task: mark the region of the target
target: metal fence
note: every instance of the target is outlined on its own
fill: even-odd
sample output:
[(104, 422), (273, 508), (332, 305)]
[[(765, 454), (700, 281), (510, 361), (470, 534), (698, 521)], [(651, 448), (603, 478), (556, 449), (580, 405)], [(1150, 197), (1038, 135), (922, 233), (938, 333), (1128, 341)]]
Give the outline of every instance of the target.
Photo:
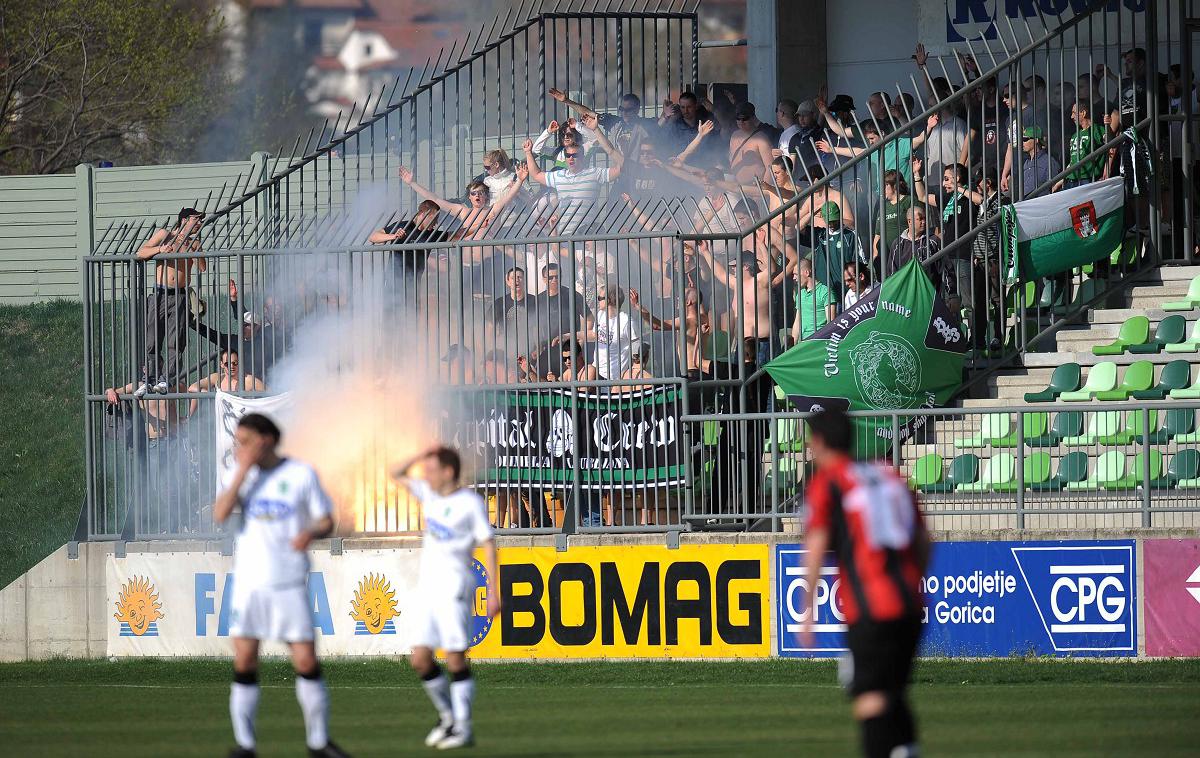
[[(1158, 264), (1165, 254), (1163, 172), (1133, 178), (1144, 143), (1154, 163), (1177, 155), (1190, 198), (1190, 140), (1163, 142), (1175, 123), (1190, 131), (1190, 104), (1172, 122), (1156, 97), (1160, 48), (1191, 61), (1182, 3), (1148, 4), (1144, 15), (1098, 21), (1097, 13), (1082, 13), (1042, 38), (973, 47), (975, 66), (955, 57), (963, 83), (945, 86), (932, 73), (912, 90), (931, 89), (928, 109), (899, 97), (885, 115), (832, 114), (824, 137), (795, 143), (793, 169), (752, 175), (670, 157), (683, 148), (639, 133), (636, 118), (696, 79), (696, 15), (672, 3), (577, 12), (531, 4), (451, 50), (423, 72), (273, 158), (265, 174), (221, 192), (197, 238), (203, 252), (156, 255), (153, 268), (133, 255), (151, 229), (114, 225), (84, 262), (88, 533), (94, 537), (206, 535), (231, 411), (217, 407), (215, 388), (245, 399), (289, 393), (288, 450), (319, 462), (356, 533), (394, 533), (420, 528), (415, 510), (386, 479), (387, 465), (435, 436), (472, 450), (472, 474), (504, 528), (552, 531), (778, 527), (791, 513), (805, 470), (800, 418), (772, 393), (761, 366), (845, 305), (847, 293), (877, 285), (899, 262), (898, 242), (922, 260), (943, 297), (960, 310), (974, 346), (969, 359), (975, 381), (1044, 344), (1041, 339)], [(1007, 287), (987, 177), (1008, 163), (1010, 197), (1031, 197), (1069, 177), (1127, 176), (1128, 236), (1112, 259), (1051, 279)], [(492, 201), (456, 195), (496, 147), (511, 155), (552, 118), (569, 114), (547, 91), (553, 87), (614, 119), (607, 130), (618, 144), (594, 149), (596, 164), (624, 174), (594, 202), (572, 203), (514, 184)], [(1189, 490), (1158, 486), (1150, 473), (1129, 487), (1036, 493), (1022, 451), (996, 466), (1017, 479), (930, 497), (930, 514), (1013, 526), (1050, 524), (1073, 514), (1166, 518)], [(1070, 156), (1064, 86), (1136, 43), (1146, 46), (1147, 64), (1094, 86), (1098, 100), (1119, 103), (1103, 138)], [(905, 204), (889, 171), (916, 170), (902, 155), (919, 142), (925, 169), (962, 162), (985, 176), (979, 198), (925, 183), (922, 205), (940, 228), (902, 236)], [(986, 412), (947, 410), (886, 416), (892, 425), (922, 415), (926, 436), (893, 451), (903, 467), (934, 452), (954, 464), (943, 433), (974, 433)], [(1038, 124), (1061, 168), (1027, 183), (1006, 132)], [(801, 298), (800, 258), (807, 258), (832, 302)], [(1029, 465), (1080, 466), (1061, 445)], [(141, 376), (167, 389), (132, 402)], [(640, 95), (641, 111), (616, 112), (626, 92)], [(964, 139), (938, 156), (947, 124)], [(546, 170), (561, 157), (554, 143), (537, 162)], [(1191, 235), (1189, 198), (1176, 234)], [(1025, 106), (1003, 115), (1003, 90)], [(419, 214), (422, 199), (436, 198), (440, 213)], [(402, 165), (416, 170), (402, 184), (392, 178)], [(1124, 114), (1120, 92), (1128, 85), (1134, 93)], [(1104, 455), (1086, 455), (1091, 472)], [(1152, 448), (1174, 460), (1170, 444)]]

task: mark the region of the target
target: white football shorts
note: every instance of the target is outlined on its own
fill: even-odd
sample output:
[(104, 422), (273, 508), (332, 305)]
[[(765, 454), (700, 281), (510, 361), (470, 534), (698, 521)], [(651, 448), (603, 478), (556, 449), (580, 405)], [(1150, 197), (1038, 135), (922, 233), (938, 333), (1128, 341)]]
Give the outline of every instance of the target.
[(418, 595), (417, 601), (410, 612), (410, 647), (424, 647), (452, 652), (466, 652), (470, 646), (470, 626), (472, 621), (471, 602), (469, 597), (463, 597), (451, 592), (422, 591)]
[(290, 642), (308, 642), (314, 640), (314, 625), (312, 611), (309, 605), (307, 587), (303, 584), (279, 587), (245, 586), (234, 578), (229, 631), (229, 636), (271, 641)]

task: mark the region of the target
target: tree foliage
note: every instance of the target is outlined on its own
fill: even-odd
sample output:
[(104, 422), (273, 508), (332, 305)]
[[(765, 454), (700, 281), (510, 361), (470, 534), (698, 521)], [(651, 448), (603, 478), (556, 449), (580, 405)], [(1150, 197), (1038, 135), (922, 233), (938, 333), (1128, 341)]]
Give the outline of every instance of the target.
[(59, 173), (80, 162), (103, 158), (122, 162), (157, 163), (185, 156), (206, 126), (218, 99), (209, 94), (221, 84), (222, 28), (213, 0), (0, 0), (0, 173)]

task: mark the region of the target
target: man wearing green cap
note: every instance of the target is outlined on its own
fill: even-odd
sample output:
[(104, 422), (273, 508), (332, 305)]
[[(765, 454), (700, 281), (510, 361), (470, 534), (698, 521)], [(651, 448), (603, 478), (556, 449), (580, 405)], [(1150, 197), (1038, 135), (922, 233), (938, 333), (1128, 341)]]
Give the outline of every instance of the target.
[(1021, 200), (1048, 194), (1050, 188), (1041, 188), (1061, 170), (1060, 163), (1045, 150), (1044, 133), (1042, 128), (1037, 126), (1029, 126), (1023, 129), (1022, 140), (1022, 151), (1026, 155), (1022, 170)]
[(840, 302), (843, 294), (843, 274), (846, 264), (856, 262), (866, 265), (859, 239), (854, 231), (842, 226), (840, 209), (835, 202), (827, 202), (819, 209), (819, 214), (825, 223), (823, 227), (814, 228), (814, 243), (812, 257), (814, 279), (832, 292), (836, 301)]

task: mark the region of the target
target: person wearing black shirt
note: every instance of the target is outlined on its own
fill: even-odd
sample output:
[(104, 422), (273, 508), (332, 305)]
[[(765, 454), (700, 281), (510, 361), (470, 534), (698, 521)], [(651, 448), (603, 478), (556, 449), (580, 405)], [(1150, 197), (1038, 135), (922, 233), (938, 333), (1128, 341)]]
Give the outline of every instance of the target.
[[(436, 227), (440, 209), (436, 202), (425, 200), (419, 204), (416, 214), (409, 220), (397, 220), (375, 231), (369, 236), (368, 241), (373, 244), (430, 243), (440, 243), (449, 240), (450, 234)], [(399, 274), (416, 277), (423, 273), (427, 258), (431, 251), (427, 250), (396, 251), (393, 261)]]
[(590, 323), (591, 315), (587, 307), (584, 296), (577, 291), (563, 291), (561, 287), (561, 269), (556, 263), (547, 263), (542, 268), (541, 274), (545, 288), (535, 299), (534, 309), (537, 315), (537, 324), (540, 360), (539, 375), (544, 376), (551, 373), (561, 376), (563, 369), (551, 351), (546, 350), (550, 339), (574, 333)]

